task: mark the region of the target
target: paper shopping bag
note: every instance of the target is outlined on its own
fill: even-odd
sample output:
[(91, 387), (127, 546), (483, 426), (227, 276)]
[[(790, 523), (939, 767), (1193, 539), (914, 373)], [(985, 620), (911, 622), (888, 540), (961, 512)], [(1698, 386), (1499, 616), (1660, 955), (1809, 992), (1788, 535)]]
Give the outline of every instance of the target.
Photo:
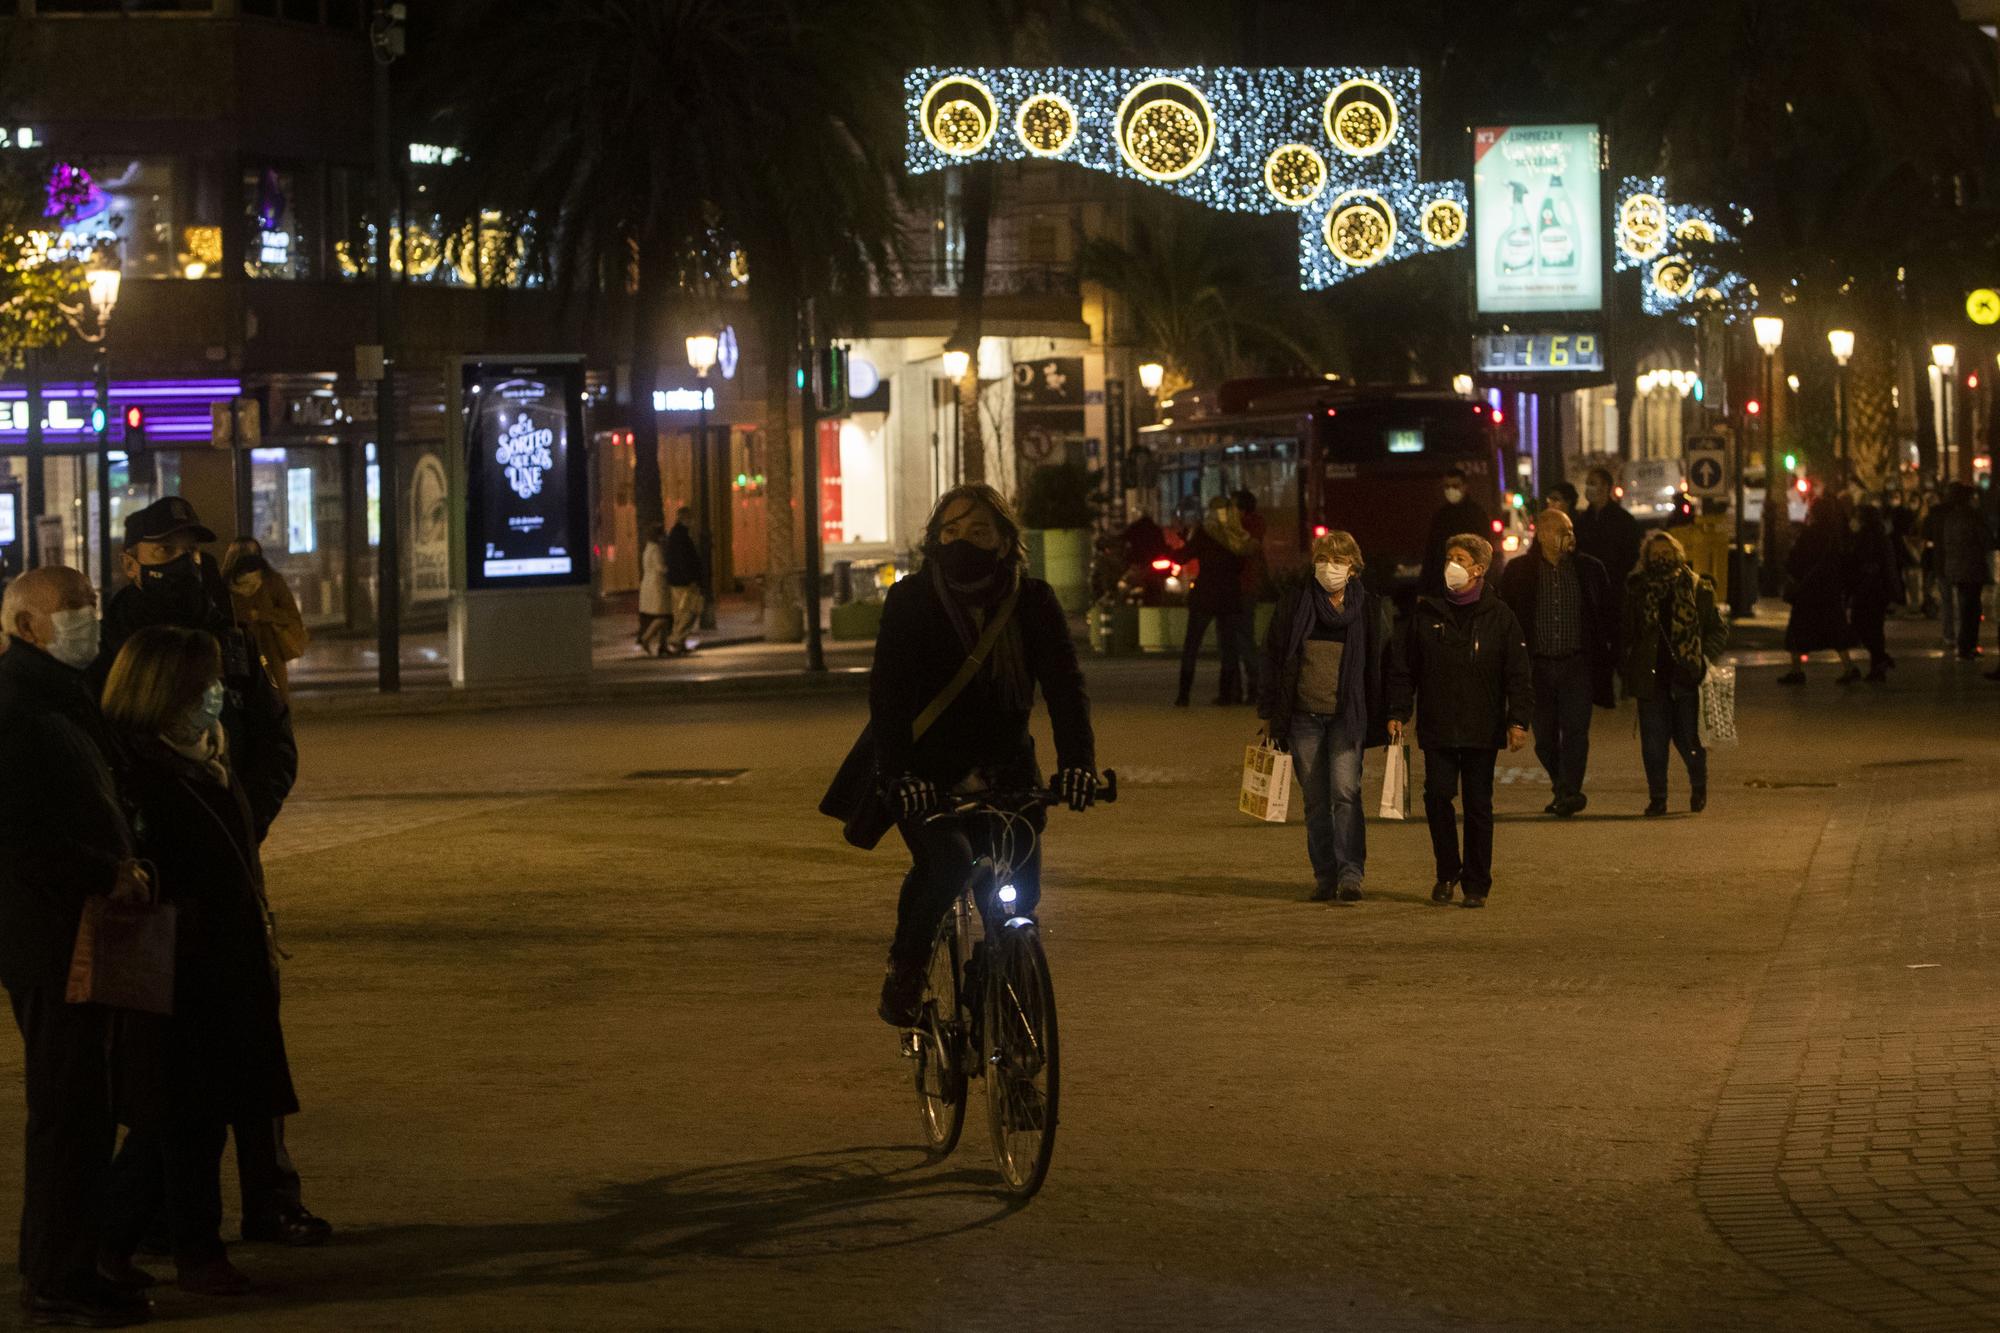
[(1394, 820), (1406, 820), (1410, 812), (1410, 777), (1409, 750), (1406, 744), (1397, 743), (1388, 745), (1381, 799), (1378, 810), (1379, 817)]
[(176, 907), (155, 901), (134, 903), (116, 902), (107, 897), (94, 895), (85, 899), (66, 987), (67, 1002), (90, 1003), (166, 1016), (173, 1013), (175, 969)]
[(1246, 747), (1239, 800), (1239, 811), (1266, 822), (1284, 822), (1288, 817), (1292, 788), (1293, 764), (1291, 755), (1266, 742)]
[(1736, 669), (1733, 665), (1711, 665), (1699, 688), (1699, 718), (1701, 739), (1705, 746), (1738, 741), (1735, 713)]

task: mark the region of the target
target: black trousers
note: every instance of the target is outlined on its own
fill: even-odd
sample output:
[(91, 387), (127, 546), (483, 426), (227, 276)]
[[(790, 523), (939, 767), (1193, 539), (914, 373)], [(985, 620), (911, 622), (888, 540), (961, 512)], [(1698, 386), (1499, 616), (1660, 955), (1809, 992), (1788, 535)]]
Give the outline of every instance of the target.
[(1957, 650), (1962, 655), (1970, 655), (1977, 649), (1981, 616), (1981, 596), (1983, 585), (1976, 583), (1959, 583), (1954, 586), (1953, 598), (1957, 619)]
[[(913, 864), (905, 876), (899, 897), (896, 931), (888, 957), (892, 966), (921, 966), (928, 962), (937, 928), (973, 872), (975, 858), (993, 855), (1003, 822), (991, 816), (968, 816), (928, 822), (903, 820), (898, 827), (912, 854)], [(1015, 912), (1031, 916), (1039, 900), (1040, 833), (1046, 816), (1037, 810), (1023, 817), (1033, 824), (1035, 850), (1014, 866)], [(1016, 834), (1016, 855), (1025, 842)]]
[(41, 986), (9, 991), (12, 1008), (24, 1042), (27, 1110), (25, 1167), (18, 1267), (31, 1292), (56, 1294), (94, 1277), (103, 1223), (103, 1196), (117, 1133), (111, 1099), (107, 1014), (95, 1005), (68, 1005), (59, 986)]
[(1199, 652), (1212, 622), (1216, 628), (1220, 663), (1219, 698), (1239, 700), (1255, 697), (1257, 692), (1257, 663), (1253, 638), (1253, 615), (1248, 611), (1218, 613), (1191, 606), (1188, 615), (1188, 628), (1184, 638), (1179, 687), (1181, 694), (1188, 695), (1193, 685)]
[(1589, 733), (1592, 711), (1592, 670), (1590, 654), (1581, 651), (1566, 657), (1533, 657), (1535, 752), (1550, 781), (1554, 796), (1559, 800), (1581, 796), (1589, 754)]
[[(1498, 750), (1483, 748), (1425, 748), (1424, 805), (1434, 852), (1437, 880), (1458, 882), (1467, 897), (1482, 898), (1490, 892), (1494, 820), (1492, 799)], [(1453, 800), (1462, 792), (1465, 806), (1464, 836), (1462, 852)]]
[(176, 1264), (186, 1267), (223, 1257), (220, 1167), (227, 1129), (223, 1122), (173, 1119), (130, 1130), (109, 1174), (104, 1244), (107, 1253), (128, 1257), (135, 1252), (158, 1216), (164, 1213)]
[(302, 1208), (302, 1181), (284, 1141), (284, 1118), (240, 1121), (230, 1126), (234, 1136), (242, 1203), (242, 1217), (247, 1221), (259, 1221)]
[(1886, 604), (1856, 600), (1851, 607), (1850, 619), (1858, 642), (1869, 654), (1871, 668), (1883, 667), (1888, 657), (1885, 634)]

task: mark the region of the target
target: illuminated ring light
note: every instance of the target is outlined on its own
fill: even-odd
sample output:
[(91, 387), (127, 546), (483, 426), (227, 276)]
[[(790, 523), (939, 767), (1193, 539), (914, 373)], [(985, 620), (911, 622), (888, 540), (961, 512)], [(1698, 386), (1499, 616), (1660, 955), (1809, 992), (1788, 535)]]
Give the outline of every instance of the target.
[(1686, 297), (1694, 286), (1694, 276), (1691, 266), (1685, 257), (1676, 255), (1661, 259), (1653, 267), (1652, 274), (1654, 285), (1664, 294), (1677, 300)]
[(1468, 229), (1468, 219), (1465, 207), (1455, 199), (1441, 198), (1432, 200), (1424, 205), (1419, 221), (1422, 233), (1427, 242), (1437, 248), (1450, 248), (1459, 244), (1465, 239)]
[(1694, 291), (1693, 300), (1710, 304), (1721, 304), (1724, 299), (1722, 292), (1713, 286), (1706, 286)]
[(1067, 99), (1053, 92), (1042, 92), (1029, 97), (1021, 106), (1016, 117), (1016, 132), (1023, 146), (1032, 154), (1042, 157), (1057, 157), (1073, 144), (1078, 133), (1079, 121), (1075, 108)]
[(1702, 218), (1688, 218), (1674, 229), (1674, 239), (1684, 242), (1714, 243), (1716, 239), (1714, 228)]
[(427, 277), (437, 269), (443, 260), (443, 247), (435, 236), (421, 226), (407, 229), (391, 227), (390, 236), (390, 258), (392, 271), (420, 279)]
[(1278, 203), (1291, 207), (1301, 207), (1309, 203), (1321, 193), (1328, 181), (1328, 170), (1324, 158), (1316, 149), (1304, 144), (1292, 143), (1280, 146), (1269, 155), (1264, 166), (1264, 180), (1268, 191)]
[(1160, 77), (1139, 84), (1122, 99), (1115, 122), (1117, 147), (1125, 161), (1141, 176), (1167, 184), (1187, 178), (1202, 166), (1214, 148), (1216, 135), (1213, 110), (1201, 91), (1178, 78)]
[(1640, 193), (1629, 197), (1621, 204), (1619, 222), (1619, 241), (1624, 253), (1637, 261), (1650, 261), (1664, 253), (1667, 235), (1667, 209), (1664, 201), (1654, 194)]
[(1337, 197), (1329, 210), (1323, 233), (1328, 247), (1339, 260), (1350, 267), (1365, 268), (1381, 262), (1392, 252), (1398, 236), (1398, 226), (1394, 210), (1380, 194), (1370, 190), (1350, 190)]
[(926, 93), (920, 105), (919, 120), (924, 136), (933, 147), (950, 156), (964, 157), (975, 155), (988, 145), (997, 127), (996, 103), (990, 90), (977, 80), (962, 75), (938, 80)]
[(1353, 157), (1369, 157), (1383, 152), (1397, 136), (1400, 120), (1396, 100), (1383, 85), (1367, 78), (1356, 78), (1343, 83), (1328, 96), (1324, 105), (1323, 124), (1327, 136), (1341, 152)]

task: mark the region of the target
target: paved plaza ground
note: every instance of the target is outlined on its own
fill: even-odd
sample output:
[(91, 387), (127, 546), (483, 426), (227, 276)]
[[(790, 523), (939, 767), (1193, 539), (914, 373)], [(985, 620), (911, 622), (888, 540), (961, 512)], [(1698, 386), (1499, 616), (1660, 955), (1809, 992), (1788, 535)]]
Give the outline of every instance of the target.
[[(1905, 664), (1888, 687), (1776, 686), (1770, 665), (1744, 671), (1742, 744), (1716, 752), (1711, 808), (1692, 818), (1677, 766), (1671, 819), (1645, 821), (1632, 708), (1597, 716), (1588, 812), (1558, 824), (1530, 753), (1503, 760), (1496, 890), (1484, 913), (1433, 908), (1424, 828), (1371, 821), (1368, 900), (1346, 908), (1308, 904), (1302, 829), (1252, 824), (1233, 809), (1248, 710), (1170, 709), (1171, 666), (1157, 661), (1092, 664), (1102, 758), (1126, 778), (1119, 806), (1052, 820), (1043, 921), (1063, 1019), (1064, 1121), (1048, 1188), (1020, 1210), (997, 1193), (977, 1101), (957, 1155), (927, 1163), (896, 1038), (872, 1014), (900, 864), (847, 849), (813, 804), (864, 715), (859, 697), (606, 703), (523, 712), (303, 718), (304, 777), (266, 852), (285, 948), (286, 1026), (304, 1110), (290, 1128), (311, 1204), (341, 1228), (325, 1251), (235, 1250), (262, 1292), (236, 1303), (160, 1295), (162, 1318), (214, 1328), (1737, 1330), (1974, 1329), (2000, 1326), (2000, 833), (2000, 685), (1916, 651), (1919, 627), (1903, 627)], [(7, 1099), (0, 1140), (20, 1142), (19, 1099)], [(0, 1197), (18, 1197), (18, 1161), (0, 1159)], [(17, 1087), (18, 1047), (7, 1044), (0, 1075)]]

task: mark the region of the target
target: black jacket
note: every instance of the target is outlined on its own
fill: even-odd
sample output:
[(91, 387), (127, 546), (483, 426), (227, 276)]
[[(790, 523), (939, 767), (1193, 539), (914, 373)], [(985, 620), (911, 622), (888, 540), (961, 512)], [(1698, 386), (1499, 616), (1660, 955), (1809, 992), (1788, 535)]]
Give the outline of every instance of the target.
[(1810, 522), (1798, 531), (1785, 562), (1790, 583), (1785, 597), (1791, 605), (1786, 632), (1786, 647), (1795, 654), (1850, 647), (1854, 639), (1847, 612), (1847, 591), (1844, 581), (1849, 542), (1844, 525)]
[[(870, 684), (870, 723), (878, 778), (886, 782), (908, 772), (942, 784), (954, 784), (978, 768), (1005, 782), (1031, 785), (1040, 780), (1029, 727), (1034, 691), (1020, 707), (1008, 706), (995, 683), (991, 658), (917, 743), (910, 740), (914, 721), (955, 677), (967, 654), (938, 596), (934, 580), (926, 573), (897, 582), (886, 595)], [(1023, 576), (1014, 615), (1031, 684), (1039, 688), (1050, 712), (1059, 768), (1095, 768), (1094, 738), (1084, 680), (1064, 614), (1048, 582)]]
[(1851, 612), (1863, 616), (1877, 614), (1906, 600), (1899, 556), (1900, 544), (1883, 529), (1864, 526), (1860, 532), (1851, 535), (1845, 558), (1843, 578)]
[(176, 907), (176, 968), (173, 1018), (134, 1025), (135, 1047), (124, 1057), (129, 1094), (140, 1110), (231, 1122), (287, 1115), (297, 1110), (279, 1018), (277, 983), (270, 950), (262, 870), (245, 793), (234, 780), (225, 786), (153, 737), (128, 742), (121, 768), (140, 852), (157, 866), (159, 893)]
[(1433, 514), (1426, 543), (1418, 594), (1442, 596), (1444, 592), (1443, 567), (1446, 562), (1446, 545), (1452, 537), (1470, 534), (1492, 541), (1491, 519), (1475, 500), (1466, 497), (1455, 504), (1444, 504)]
[(703, 582), (703, 564), (701, 554), (685, 523), (676, 523), (668, 532), (665, 544), (666, 578), (669, 586), (684, 587)]
[[(1294, 648), (1298, 616), (1309, 613), (1306, 598), (1317, 591), (1316, 585), (1298, 579), (1281, 588), (1264, 644), (1258, 712), (1269, 724), (1269, 734), (1280, 746), (1288, 744), (1303, 658)], [(1349, 585), (1349, 594), (1365, 598), (1362, 612), (1368, 635), (1368, 658), (1363, 676), (1368, 718), (1363, 748), (1386, 745), (1388, 712), (1387, 671), (1394, 635), (1393, 608), (1387, 599), (1364, 589), (1358, 579)]]
[(1518, 621), (1497, 590), (1488, 585), (1481, 600), (1466, 608), (1456, 607), (1441, 597), (1420, 596), (1391, 659), (1388, 686), (1390, 719), (1407, 723), (1416, 707), (1418, 743), (1423, 749), (1456, 748), (1497, 749), (1505, 746), (1508, 728), (1532, 726), (1533, 690), (1530, 660)]
[[(167, 611), (132, 584), (115, 593), (104, 612), (100, 655), (90, 670), (93, 688), (100, 691), (119, 650), (137, 629), (160, 623), (207, 631), (221, 643), (226, 694), (222, 719), (232, 763), (250, 803), (256, 837), (261, 842), (297, 780), (298, 754), (288, 706), (249, 636), (234, 623), (225, 589), (217, 601), (218, 578), (202, 612), (187, 618)], [(213, 566), (204, 558), (202, 564), (205, 586)]]
[(1246, 559), (1210, 534), (1205, 526), (1198, 526), (1179, 553), (1182, 563), (1199, 562), (1197, 577), (1188, 597), (1189, 608), (1219, 615), (1237, 614), (1243, 610), (1243, 575)]
[(1587, 507), (1572, 518), (1578, 551), (1593, 557), (1602, 563), (1611, 579), (1614, 598), (1638, 562), (1642, 541), (1641, 525), (1631, 513), (1613, 499), (1603, 505)]
[[(1601, 561), (1578, 550), (1567, 557), (1576, 563), (1581, 593), (1583, 650), (1590, 654), (1593, 701), (1600, 707), (1613, 708), (1616, 702), (1613, 684), (1616, 669), (1619, 626), (1618, 601), (1612, 593), (1610, 577)], [(1545, 564), (1538, 550), (1533, 549), (1508, 564), (1500, 579), (1499, 593), (1516, 615), (1532, 659), (1541, 570)]]
[(85, 897), (111, 891), (119, 863), (131, 854), (131, 838), (108, 761), (110, 741), (86, 676), (27, 643), (12, 638), (0, 663), (0, 820), (0, 981), (11, 989), (65, 984)]

